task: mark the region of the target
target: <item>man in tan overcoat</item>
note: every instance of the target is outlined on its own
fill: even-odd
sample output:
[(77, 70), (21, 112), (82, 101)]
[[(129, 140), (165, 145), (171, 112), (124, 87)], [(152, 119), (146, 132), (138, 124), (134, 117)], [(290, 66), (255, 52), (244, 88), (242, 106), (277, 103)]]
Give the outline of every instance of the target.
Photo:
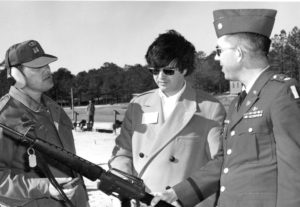
[[(219, 144), (220, 135), (225, 114), (225, 110), (221, 103), (209, 94), (203, 91), (193, 89), (189, 83), (184, 79), (194, 71), (194, 60), (196, 52), (194, 46), (176, 31), (171, 30), (166, 33), (160, 35), (149, 47), (146, 55), (146, 59), (154, 79), (159, 88), (144, 93), (133, 99), (129, 105), (122, 126), (121, 133), (116, 139), (116, 145), (113, 151), (113, 156), (110, 163), (112, 167), (140, 177), (145, 183), (147, 190), (152, 193), (159, 192), (185, 179), (204, 165), (213, 158), (217, 151)], [(214, 206), (215, 200), (215, 195), (202, 204), (203, 206), (210, 207)]]

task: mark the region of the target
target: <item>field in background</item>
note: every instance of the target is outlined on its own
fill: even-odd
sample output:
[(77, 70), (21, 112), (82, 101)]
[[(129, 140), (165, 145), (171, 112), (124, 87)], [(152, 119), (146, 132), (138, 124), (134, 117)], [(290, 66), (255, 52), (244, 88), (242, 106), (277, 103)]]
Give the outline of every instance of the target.
[[(117, 119), (121, 121), (123, 120), (126, 109), (127, 109), (128, 103), (121, 103), (123, 104), (103, 105), (96, 105), (95, 108), (95, 114), (94, 121), (97, 122), (114, 122), (114, 110), (118, 111)], [(229, 105), (232, 100), (237, 96), (235, 95), (220, 95), (215, 98), (219, 99), (224, 106), (227, 111), (229, 106)], [(74, 107), (74, 109), (78, 114), (77, 118), (77, 122), (79, 122), (83, 119), (87, 120), (86, 107), (87, 106), (81, 106), (79, 107)], [(70, 118), (74, 121), (73, 119), (72, 110), (70, 107), (65, 107), (64, 109)]]
[[(128, 103), (124, 103), (124, 104), (103, 105), (96, 105), (95, 107), (95, 111), (94, 122), (114, 122), (114, 110), (118, 111), (117, 119), (121, 121), (123, 120), (125, 111), (126, 111)], [(74, 107), (74, 110), (78, 113), (77, 120), (79, 122), (83, 119), (87, 120), (86, 108), (88, 107), (84, 106), (81, 106), (79, 107)], [(73, 122), (72, 109), (69, 107), (65, 107), (64, 109)]]

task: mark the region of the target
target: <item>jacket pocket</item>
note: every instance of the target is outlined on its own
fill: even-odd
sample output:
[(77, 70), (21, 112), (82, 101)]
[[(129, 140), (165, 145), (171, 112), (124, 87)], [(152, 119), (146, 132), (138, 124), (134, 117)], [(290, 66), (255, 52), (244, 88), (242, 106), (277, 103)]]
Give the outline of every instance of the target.
[(239, 162), (244, 163), (266, 163), (271, 161), (274, 157), (274, 153), (275, 149), (272, 148), (276, 145), (272, 144), (272, 138), (270, 134), (255, 132), (257, 133), (246, 133), (240, 134), (240, 135), (234, 143), (237, 150), (237, 153), (239, 157)]
[(235, 154), (239, 157), (237, 158), (239, 163), (255, 163), (258, 161), (258, 157), (257, 142), (256, 138), (254, 134), (244, 133), (243, 133), (239, 135), (241, 136), (236, 137), (236, 140), (233, 141), (233, 145), (234, 145), (233, 149), (236, 149), (236, 153)]
[(237, 207), (275, 207), (276, 205), (276, 194), (268, 193), (251, 193), (247, 194), (243, 194), (237, 202)]

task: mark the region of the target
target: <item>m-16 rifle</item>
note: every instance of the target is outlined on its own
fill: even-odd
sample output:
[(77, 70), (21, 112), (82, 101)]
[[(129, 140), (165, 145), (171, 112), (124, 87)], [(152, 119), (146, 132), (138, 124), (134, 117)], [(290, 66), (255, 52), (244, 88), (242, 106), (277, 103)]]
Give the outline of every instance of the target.
[[(0, 126), (3, 130), (3, 134), (8, 137), (14, 140), (30, 146), (34, 149), (38, 151), (49, 158), (54, 160), (67, 166), (71, 169), (92, 181), (99, 180), (98, 189), (108, 195), (112, 195), (120, 199), (122, 206), (128, 206), (129, 201), (132, 199), (139, 201), (148, 205), (150, 205), (153, 196), (145, 191), (145, 187), (143, 182), (141, 179), (131, 176), (127, 176), (125, 179), (115, 174), (110, 171), (105, 170), (99, 166), (84, 159), (58, 146), (52, 144), (40, 138), (31, 136), (30, 134), (23, 134), (16, 131), (0, 123)], [(174, 206), (164, 201), (160, 201), (155, 207), (174, 207)]]

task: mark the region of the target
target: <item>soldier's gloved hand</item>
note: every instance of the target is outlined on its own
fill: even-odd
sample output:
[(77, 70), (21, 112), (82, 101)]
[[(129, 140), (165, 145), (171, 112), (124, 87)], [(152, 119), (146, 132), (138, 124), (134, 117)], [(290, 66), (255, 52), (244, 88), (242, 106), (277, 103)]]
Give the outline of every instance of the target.
[(181, 207), (181, 206), (177, 201), (178, 198), (175, 192), (172, 188), (169, 188), (169, 189), (165, 191), (162, 193), (154, 193), (154, 197), (151, 202), (151, 207), (153, 207), (161, 200), (163, 200), (177, 207)]
[[(52, 197), (58, 200), (63, 200), (62, 196), (60, 194), (52, 184), (50, 184), (49, 187), (49, 192), (51, 196)], [(71, 199), (75, 193), (76, 190), (78, 186), (77, 185), (73, 187), (73, 186), (68, 187), (67, 189), (63, 188), (63, 190), (66, 195), (69, 199)], [(56, 181), (60, 184), (64, 184), (69, 182), (73, 179), (70, 177), (66, 178), (56, 178)]]

